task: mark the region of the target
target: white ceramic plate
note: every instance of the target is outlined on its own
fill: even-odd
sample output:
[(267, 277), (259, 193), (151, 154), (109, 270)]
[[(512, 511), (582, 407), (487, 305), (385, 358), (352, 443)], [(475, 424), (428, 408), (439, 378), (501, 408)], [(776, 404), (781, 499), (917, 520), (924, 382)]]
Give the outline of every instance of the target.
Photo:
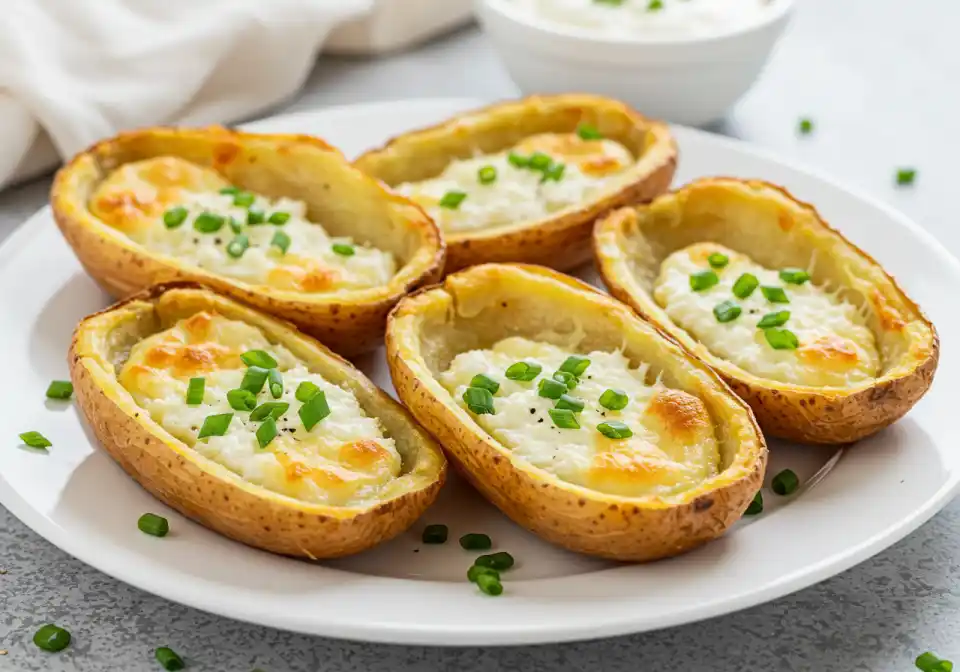
[[(947, 503), (956, 490), (960, 471), (955, 402), (960, 396), (960, 363), (951, 347), (960, 340), (956, 298), (960, 267), (927, 233), (888, 208), (734, 142), (684, 128), (676, 128), (682, 159), (678, 181), (713, 174), (762, 177), (787, 186), (800, 198), (817, 204), (828, 219), (892, 270), (937, 325), (945, 347), (934, 389), (907, 417), (892, 428), (842, 453), (774, 443), (769, 474), (791, 466), (807, 485), (788, 500), (766, 492), (766, 513), (740, 523), (724, 538), (686, 556), (647, 565), (616, 565), (557, 550), (515, 526), (461, 482), (448, 483), (439, 501), (409, 533), (383, 547), (344, 561), (315, 564), (269, 555), (226, 540), (167, 509), (139, 488), (96, 445), (73, 405), (43, 400), (49, 380), (67, 378), (66, 352), (73, 327), (82, 316), (107, 306), (108, 299), (83, 272), (54, 226), (48, 208), (36, 214), (0, 248), (0, 347), (4, 360), (4, 391), (0, 408), (0, 502), (35, 531), (69, 553), (114, 577), (165, 598), (237, 619), (308, 633), (370, 641), (434, 645), (543, 643), (646, 631), (728, 613), (798, 590), (860, 562), (908, 534)], [(256, 130), (319, 134), (353, 154), (407, 129), (431, 123), (473, 104), (469, 101), (438, 100), (358, 106), (276, 118), (252, 125)], [(481, 595), (464, 577), (473, 557), (459, 548), (456, 537), (470, 531), (485, 532), (518, 559), (518, 567), (505, 578), (506, 594), (496, 599)], [(162, 540), (138, 532), (136, 519), (149, 510), (169, 517), (174, 533)], [(422, 523), (448, 523), (452, 541), (441, 547), (420, 547)], [(41, 430), (54, 444), (48, 455), (18, 445), (18, 432)], [(381, 386), (391, 389), (381, 351), (360, 363)]]

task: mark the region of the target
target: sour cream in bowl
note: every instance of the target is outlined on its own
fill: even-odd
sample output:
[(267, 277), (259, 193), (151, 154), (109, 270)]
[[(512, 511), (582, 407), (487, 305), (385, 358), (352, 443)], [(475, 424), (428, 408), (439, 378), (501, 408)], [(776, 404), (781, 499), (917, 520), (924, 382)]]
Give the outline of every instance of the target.
[(498, 50), (508, 71), (524, 93), (556, 93), (575, 90), (621, 98), (647, 115), (697, 126), (717, 119), (748, 90), (759, 75), (788, 20), (793, 0), (477, 0), (477, 13)]

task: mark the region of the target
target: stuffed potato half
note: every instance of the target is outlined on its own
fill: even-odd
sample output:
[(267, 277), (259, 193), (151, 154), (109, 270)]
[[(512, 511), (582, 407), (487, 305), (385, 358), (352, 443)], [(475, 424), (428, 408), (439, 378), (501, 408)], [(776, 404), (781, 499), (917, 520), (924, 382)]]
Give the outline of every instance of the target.
[(419, 203), (439, 225), (448, 245), (447, 272), (486, 262), (514, 262), (537, 263), (562, 270), (588, 261), (591, 224), (602, 212), (627, 203), (649, 200), (669, 187), (677, 161), (677, 148), (667, 125), (645, 118), (621, 102), (590, 95), (535, 96), (464, 113), (434, 127), (409, 132), (361, 156), (354, 165)]
[(445, 248), (435, 224), (413, 203), (390, 193), (349, 165), (338, 150), (309, 136), (252, 134), (214, 127), (202, 129), (151, 128), (125, 133), (100, 143), (75, 157), (58, 172), (50, 199), (57, 224), (88, 273), (107, 291), (118, 299), (160, 282), (195, 281), (290, 321), (347, 357), (374, 348), (381, 340), (387, 314), (402, 294), (437, 278), (442, 271)]
[(866, 437), (899, 419), (922, 397), (931, 384), (938, 363), (939, 343), (934, 327), (878, 263), (828, 225), (812, 206), (799, 202), (781, 188), (760, 181), (714, 178), (698, 180), (649, 204), (615, 211), (597, 223), (593, 241), (599, 269), (611, 293), (659, 326), (722, 375), (736, 393), (751, 406), (763, 430), (774, 436), (814, 444), (844, 444)]
[(516, 522), (555, 544), (583, 553), (620, 560), (644, 561), (678, 554), (722, 535), (742, 514), (762, 484), (767, 455), (764, 440), (748, 407), (708, 368), (621, 303), (572, 278), (538, 266), (488, 264), (449, 275), (442, 285), (422, 290), (402, 300), (387, 321), (388, 364), (400, 398), (426, 428), (439, 439), (447, 453), (480, 492)]
[(78, 402), (97, 439), (116, 462), (145, 489), (171, 507), (211, 529), (240, 542), (276, 553), (317, 559), (351, 555), (395, 536), (410, 526), (435, 498), (446, 475), (446, 462), (438, 445), (400, 406), (344, 360), (287, 324), (198, 286), (181, 283), (149, 289), (81, 321), (75, 332), (68, 360)]

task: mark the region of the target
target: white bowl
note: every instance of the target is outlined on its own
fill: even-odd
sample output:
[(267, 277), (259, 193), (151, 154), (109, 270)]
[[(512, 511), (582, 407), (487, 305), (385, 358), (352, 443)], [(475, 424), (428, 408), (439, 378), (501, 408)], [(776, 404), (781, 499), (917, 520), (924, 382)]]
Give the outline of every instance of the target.
[(744, 26), (705, 37), (654, 39), (645, 36), (627, 38), (598, 36), (533, 18), (521, 11), (509, 0), (477, 0), (477, 14), (514, 81), (525, 94), (578, 91), (609, 96), (629, 103), (648, 116), (688, 125), (702, 125), (719, 119), (755, 82), (789, 19), (793, 0), (774, 0), (755, 21)]

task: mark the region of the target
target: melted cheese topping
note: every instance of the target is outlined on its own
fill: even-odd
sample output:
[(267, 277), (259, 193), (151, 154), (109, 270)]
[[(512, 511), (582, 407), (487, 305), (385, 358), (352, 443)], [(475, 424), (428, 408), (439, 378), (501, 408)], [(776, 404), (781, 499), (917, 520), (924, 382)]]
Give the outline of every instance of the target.
[[(575, 134), (541, 134), (528, 137), (510, 150), (451, 162), (439, 176), (426, 181), (397, 185), (396, 190), (422, 206), (444, 232), (455, 232), (494, 228), (508, 224), (542, 219), (575, 205), (590, 201), (601, 192), (622, 181), (622, 173), (637, 161), (625, 146), (610, 140), (584, 140)], [(528, 168), (519, 168), (509, 163), (510, 152), (527, 157), (538, 151), (565, 165), (560, 180), (544, 180), (544, 173)], [(440, 206), (441, 201), (448, 192), (463, 192), (467, 196), (455, 209)], [(479, 171), (488, 165), (496, 169), (496, 180), (488, 185), (480, 182)]]
[[(175, 157), (160, 157), (123, 165), (111, 173), (98, 187), (90, 201), (91, 212), (103, 221), (150, 250), (209, 271), (248, 283), (283, 290), (311, 293), (382, 286), (390, 281), (396, 271), (396, 262), (391, 254), (374, 248), (355, 246), (350, 238), (331, 238), (321, 226), (306, 219), (306, 203), (283, 198), (274, 200), (253, 193), (255, 200), (248, 206), (234, 205), (234, 195), (218, 193), (230, 185), (218, 172)], [(238, 259), (228, 254), (227, 247), (238, 234), (226, 224), (216, 232), (204, 233), (194, 228), (196, 217), (205, 212), (233, 219), (243, 224), (241, 233), (249, 238), (249, 247)], [(267, 220), (273, 213), (287, 213), (290, 219), (282, 226), (270, 224), (247, 225), (249, 209), (260, 209)], [(170, 228), (164, 224), (164, 213), (175, 207), (185, 208), (188, 214), (182, 225)], [(279, 230), (291, 239), (286, 253), (272, 241)], [(355, 255), (345, 257), (332, 250), (335, 243), (354, 246)]]
[[(138, 343), (120, 372), (119, 381), (159, 425), (199, 453), (240, 476), (244, 480), (298, 500), (334, 506), (356, 506), (375, 499), (381, 488), (400, 474), (401, 460), (393, 439), (386, 438), (378, 420), (367, 416), (353, 395), (312, 372), (284, 347), (269, 343), (259, 328), (214, 314), (199, 313)], [(251, 349), (263, 349), (276, 359), (284, 381), (283, 397), (275, 400), (266, 388), (258, 395), (258, 404), (277, 401), (289, 403), (289, 409), (277, 422), (279, 435), (264, 448), (260, 448), (255, 433), (261, 423), (250, 421), (250, 413), (232, 409), (227, 400), (227, 392), (239, 388), (246, 368), (239, 355)], [(324, 392), (331, 413), (308, 432), (297, 415), (302, 404), (294, 395), (301, 382), (312, 382)], [(206, 416), (233, 412), (233, 417), (225, 435), (196, 439)], [(204, 402), (192, 407), (185, 402), (190, 377), (205, 378)]]
[[(663, 262), (654, 290), (654, 298), (672, 320), (716, 355), (759, 377), (786, 383), (809, 386), (847, 386), (875, 378), (879, 372), (880, 360), (874, 337), (856, 307), (809, 281), (799, 285), (784, 282), (777, 271), (762, 267), (744, 255), (713, 243), (699, 243), (674, 253)], [(783, 310), (791, 312), (788, 321), (781, 327), (795, 333), (800, 346), (794, 350), (778, 350), (771, 347), (758, 323), (764, 315)], [(761, 286), (783, 287), (790, 303), (770, 303), (758, 287), (747, 299), (739, 299), (732, 294), (733, 283), (744, 273), (751, 273), (759, 279)], [(719, 284), (702, 291), (693, 291), (690, 285), (690, 275), (710, 268), (707, 257), (716, 252), (727, 255), (730, 261), (725, 268), (713, 269), (719, 278)], [(735, 302), (743, 309), (739, 318), (720, 324), (713, 312), (714, 307), (727, 299)]]
[[(584, 410), (577, 415), (580, 429), (561, 429), (554, 426), (548, 413), (556, 401), (538, 396), (538, 380), (551, 376), (571, 353), (555, 346), (513, 336), (497, 343), (491, 350), (475, 350), (459, 354), (439, 380), (464, 409), (463, 394), (475, 374), (484, 373), (501, 384), (494, 398), (495, 414), (472, 415), (479, 424), (517, 457), (566, 481), (598, 491), (622, 496), (671, 495), (688, 490), (718, 473), (719, 455), (712, 421), (700, 398), (647, 380), (648, 365), (633, 368), (621, 352), (592, 352), (587, 355), (591, 363), (575, 389), (568, 393), (584, 401)], [(508, 380), (504, 374), (507, 367), (519, 361), (533, 361), (543, 366), (541, 374), (531, 382)], [(600, 406), (598, 399), (610, 387), (626, 392), (630, 400), (624, 410), (612, 411)], [(609, 439), (597, 430), (597, 424), (615, 420), (628, 424), (634, 435), (626, 439)]]

